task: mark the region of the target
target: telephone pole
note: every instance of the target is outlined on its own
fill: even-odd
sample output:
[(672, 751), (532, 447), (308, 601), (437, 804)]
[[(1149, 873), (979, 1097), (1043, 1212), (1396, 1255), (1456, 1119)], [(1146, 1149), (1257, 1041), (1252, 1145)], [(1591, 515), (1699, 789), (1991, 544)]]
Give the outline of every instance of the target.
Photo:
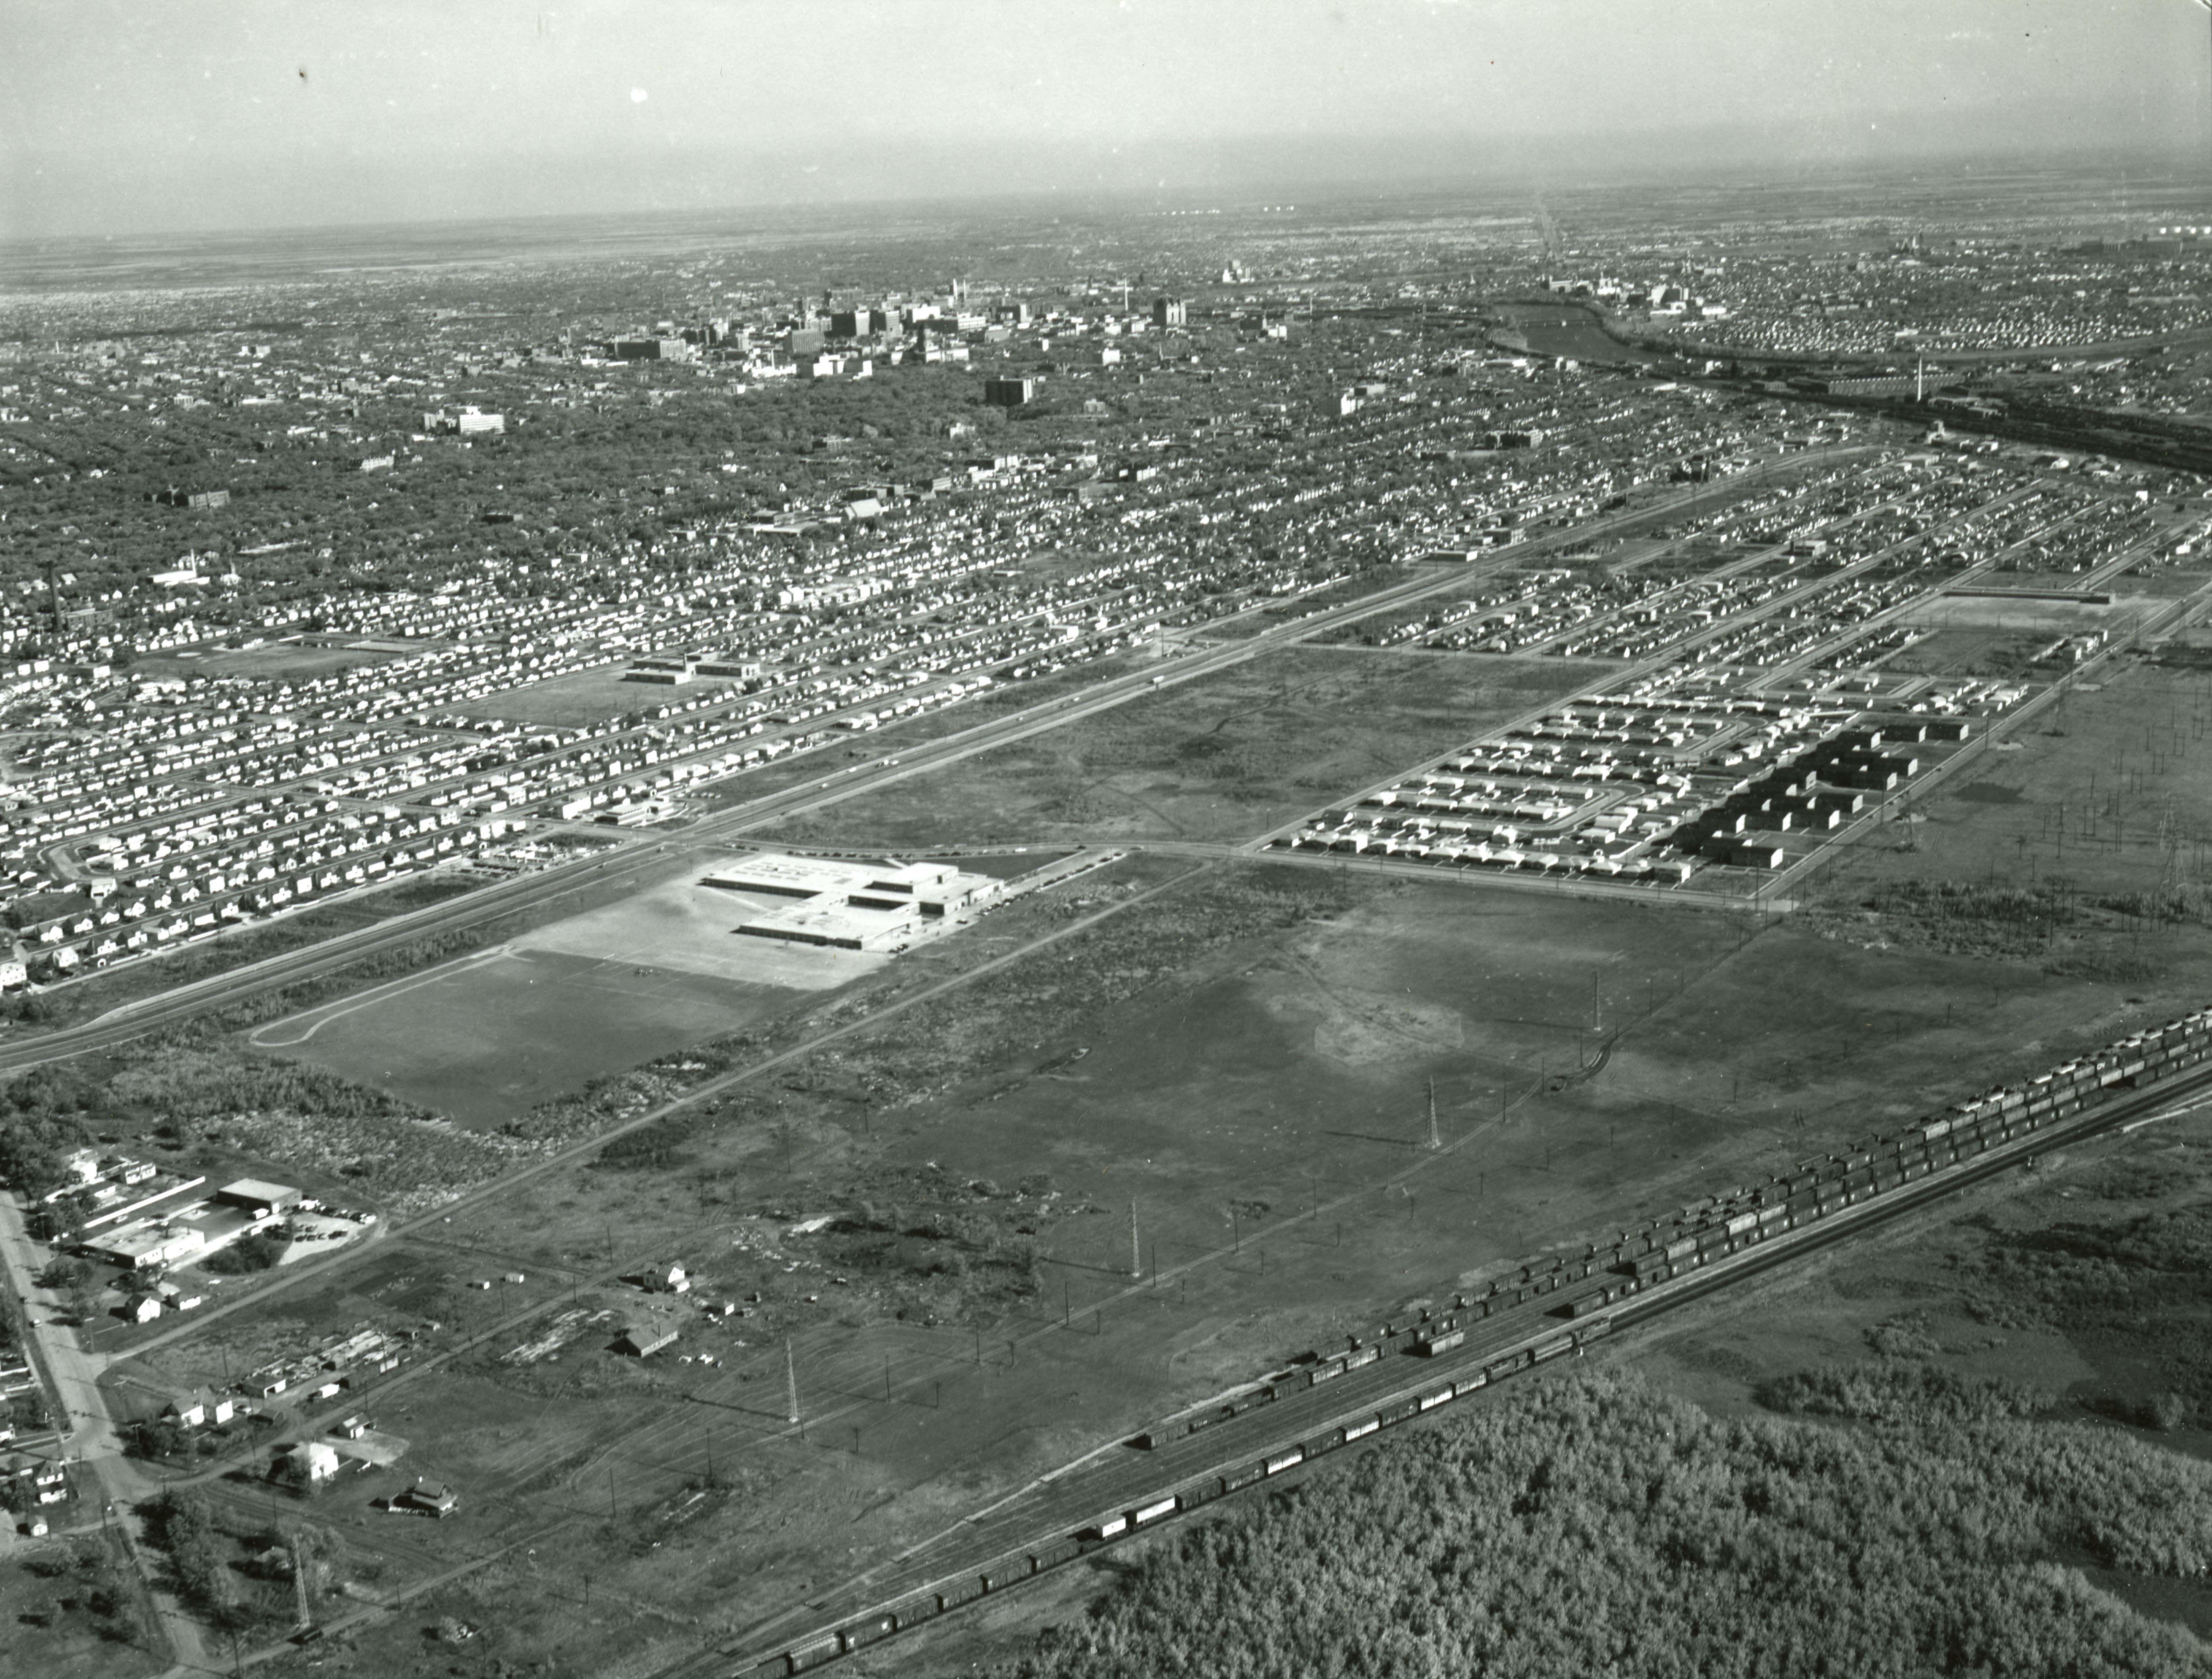
[(787, 1339), (786, 1347), (787, 1421), (793, 1425), (798, 1425), (801, 1420), (795, 1372), (795, 1356), (791, 1341)]
[(1437, 1112), (1434, 1077), (1431, 1076), (1427, 1081), (1427, 1147), (1431, 1152), (1439, 1151), (1442, 1146)]
[(295, 1591), (295, 1610), (300, 1628), (304, 1632), (313, 1626), (313, 1616), (307, 1561), (302, 1536), (296, 1532), (291, 1536), (290, 1547)]
[(1140, 1242), (1137, 1204), (1133, 1199), (1129, 1206), (1130, 1263), (1129, 1273), (1132, 1278), (1140, 1278), (1142, 1274), (1142, 1250)]

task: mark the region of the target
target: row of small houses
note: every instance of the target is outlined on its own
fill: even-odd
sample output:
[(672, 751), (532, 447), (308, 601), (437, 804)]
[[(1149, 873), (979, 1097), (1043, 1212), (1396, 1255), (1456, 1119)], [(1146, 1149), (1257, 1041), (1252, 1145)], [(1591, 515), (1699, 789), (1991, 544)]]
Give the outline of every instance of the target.
[(1775, 836), (1793, 830), (1818, 833), (1832, 830), (1864, 809), (1868, 794), (1891, 792), (1918, 773), (1923, 762), (1911, 745), (1925, 739), (1965, 740), (1970, 726), (1962, 719), (1937, 723), (1869, 726), (1847, 732), (1756, 779), (1674, 836), (1676, 848), (1735, 864), (1771, 869), (1784, 866), (1790, 853)]
[[(551, 800), (568, 792), (595, 806), (618, 797), (620, 778), (645, 774), (666, 763), (653, 782), (669, 785), (734, 772), (798, 745), (822, 744), (819, 739), (769, 740), (745, 752), (728, 752), (711, 763), (697, 761), (697, 755), (763, 732), (763, 721), (732, 720), (689, 727), (684, 733), (699, 737), (656, 743), (649, 739), (611, 748), (578, 745), (459, 787), (441, 780), (416, 753), (386, 764), (390, 743), (375, 739), (328, 763), (358, 765), (338, 778), (348, 791), (364, 796), (430, 788), (416, 803), (432, 807), (444, 824), (464, 819), (463, 806), (486, 816), (539, 799)], [(989, 681), (981, 676), (969, 683), (954, 682), (935, 694), (894, 698), (889, 715), (896, 715), (959, 697)], [(159, 922), (137, 946), (182, 936), (191, 929)], [(90, 931), (70, 924), (57, 934), (51, 924), (37, 931), (48, 945)], [(895, 693), (898, 684), (878, 681), (847, 697)], [(478, 748), (451, 748), (452, 769), (462, 769), (461, 758)], [(392, 831), (403, 839), (414, 825), (401, 820)], [(918, 685), (933, 680), (927, 672), (915, 672), (909, 680)], [(236, 859), (220, 855), (204, 861), (219, 867)], [(226, 889), (219, 879), (199, 895), (206, 896)], [(270, 843), (264, 836), (255, 850), (265, 859)], [(161, 840), (154, 855), (167, 855), (168, 840)], [(360, 879), (374, 878), (372, 858)], [(535, 679), (545, 673), (533, 666), (528, 673)], [(112, 927), (119, 917), (106, 917), (100, 923)], [(191, 839), (180, 821), (179, 838)], [(352, 849), (365, 851), (374, 837)]]
[[(45, 1521), (38, 1513), (42, 1508), (66, 1500), (71, 1491), (64, 1463), (21, 1451), (16, 1427), (0, 1414), (0, 1447), (16, 1448), (9, 1457), (0, 1459), (0, 1506), (27, 1512), (27, 1527), (34, 1537), (45, 1533)], [(40, 1380), (22, 1354), (12, 1350), (0, 1353), (0, 1402), (40, 1390)]]
[(1475, 867), (1564, 877), (1588, 875), (1678, 884), (1689, 879), (1696, 866), (1686, 859), (1631, 857), (1545, 849), (1533, 843), (1526, 849), (1509, 844), (1492, 845), (1489, 842), (1395, 835), (1376, 836), (1349, 828), (1313, 830), (1273, 843), (1285, 849), (1362, 851), (1439, 865)]
[(390, 843), (400, 833), (418, 834), (436, 829), (439, 818), (428, 818), (363, 831), (362, 844), (348, 849), (317, 847), (270, 861), (236, 879), (216, 873), (155, 898), (69, 915), (26, 929), (23, 940), (39, 950), (54, 971), (67, 971), (84, 962), (97, 964), (161, 946), (309, 898), (413, 873), (447, 858), (464, 856), (507, 831), (511, 824), (495, 821), (441, 833), (408, 843)]
[[(1729, 629), (1700, 646), (1692, 656), (1696, 663), (1783, 664), (1859, 620), (1869, 609), (1848, 584), (1835, 588), (1806, 589), (1804, 599), (1762, 618)], [(1567, 640), (1551, 650), (1560, 656), (1642, 659), (1707, 629), (1724, 612), (1738, 609), (1734, 603), (1726, 607), (1698, 608), (1642, 626), (1607, 626), (1588, 638)], [(1925, 585), (1916, 580), (1905, 592), (1918, 593)]]
[[(1406, 799), (1403, 789), (1389, 789), (1334, 824), (1325, 819), (1285, 843), (1298, 849), (1400, 855), (1418, 861), (1562, 873), (1620, 875), (1680, 881), (1694, 869), (1687, 856), (1773, 869), (1787, 861), (1787, 848), (1765, 836), (1789, 831), (1831, 832), (1864, 808), (1868, 794), (1890, 791), (1918, 772), (1921, 760), (1910, 746), (1928, 740), (1963, 741), (1972, 731), (1968, 720), (1948, 718), (1871, 724), (1836, 733), (1758, 778), (1675, 777), (1672, 800), (1647, 798), (1593, 817), (1568, 836), (1540, 841), (1491, 818), (1507, 809), (1495, 800), (1445, 791)], [(1520, 808), (1558, 824), (1571, 814), (1573, 806), (1532, 802)], [(1662, 842), (1686, 856), (1649, 855)]]

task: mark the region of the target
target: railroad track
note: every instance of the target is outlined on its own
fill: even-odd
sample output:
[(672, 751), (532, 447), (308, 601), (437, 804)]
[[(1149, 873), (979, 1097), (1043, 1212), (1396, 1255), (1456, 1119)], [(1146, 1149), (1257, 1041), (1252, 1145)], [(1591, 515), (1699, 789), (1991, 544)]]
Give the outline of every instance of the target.
[(1271, 1398), (1291, 1372), (1255, 1392), (1228, 1417), (1159, 1438), (1151, 1449), (1100, 1452), (831, 1594), (815, 1597), (756, 1624), (738, 1645), (702, 1652), (662, 1672), (659, 1679), (758, 1679), (815, 1670), (1246, 1487), (1272, 1481), (1328, 1453), (1565, 1354), (1578, 1354), (1597, 1337), (1645, 1324), (1871, 1232), (2023, 1166), (2039, 1154), (2110, 1133), (2212, 1089), (2212, 1062), (2199, 1061), (2067, 1115), (2052, 1115), (1936, 1165), (1933, 1153), (1960, 1147), (1905, 1135), (1887, 1165), (1871, 1168), (1877, 1187), (1846, 1192), (1853, 1166), (1831, 1178), (1839, 1197), (1814, 1213), (1661, 1268), (1660, 1280), (1623, 1293), (1627, 1263), (1596, 1249), (1575, 1276), (1547, 1289), (1526, 1270), (1512, 1301), (1498, 1310), (1457, 1296), (1449, 1311), (1408, 1326), (1385, 1325), (1382, 1335), (1302, 1373), (1311, 1384)]

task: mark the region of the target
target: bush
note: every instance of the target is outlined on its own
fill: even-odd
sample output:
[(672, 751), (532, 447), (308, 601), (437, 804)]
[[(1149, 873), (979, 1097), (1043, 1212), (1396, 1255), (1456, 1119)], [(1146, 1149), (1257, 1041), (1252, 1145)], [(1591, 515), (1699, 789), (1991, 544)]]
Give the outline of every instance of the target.
[(270, 1269), (277, 1264), (292, 1241), (288, 1229), (278, 1227), (253, 1232), (208, 1256), (203, 1262), (204, 1269), (226, 1274), (246, 1274)]
[(2051, 1409), (2051, 1402), (2033, 1390), (1987, 1378), (1970, 1378), (1923, 1366), (1887, 1363), (1872, 1366), (1845, 1366), (1792, 1374), (1765, 1384), (1756, 1395), (1760, 1403), (1775, 1411), (1917, 1427), (2033, 1417)]
[(34, 1280), (40, 1287), (61, 1291), (71, 1290), (88, 1281), (92, 1275), (92, 1268), (84, 1259), (72, 1256), (57, 1256), (41, 1270)]

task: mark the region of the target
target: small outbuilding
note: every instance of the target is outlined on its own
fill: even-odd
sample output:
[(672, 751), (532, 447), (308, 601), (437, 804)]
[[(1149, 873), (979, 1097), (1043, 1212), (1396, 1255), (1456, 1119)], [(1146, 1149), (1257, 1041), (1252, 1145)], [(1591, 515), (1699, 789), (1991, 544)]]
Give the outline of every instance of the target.
[(678, 1332), (670, 1322), (654, 1318), (634, 1320), (615, 1343), (616, 1351), (643, 1359), (675, 1343)]

